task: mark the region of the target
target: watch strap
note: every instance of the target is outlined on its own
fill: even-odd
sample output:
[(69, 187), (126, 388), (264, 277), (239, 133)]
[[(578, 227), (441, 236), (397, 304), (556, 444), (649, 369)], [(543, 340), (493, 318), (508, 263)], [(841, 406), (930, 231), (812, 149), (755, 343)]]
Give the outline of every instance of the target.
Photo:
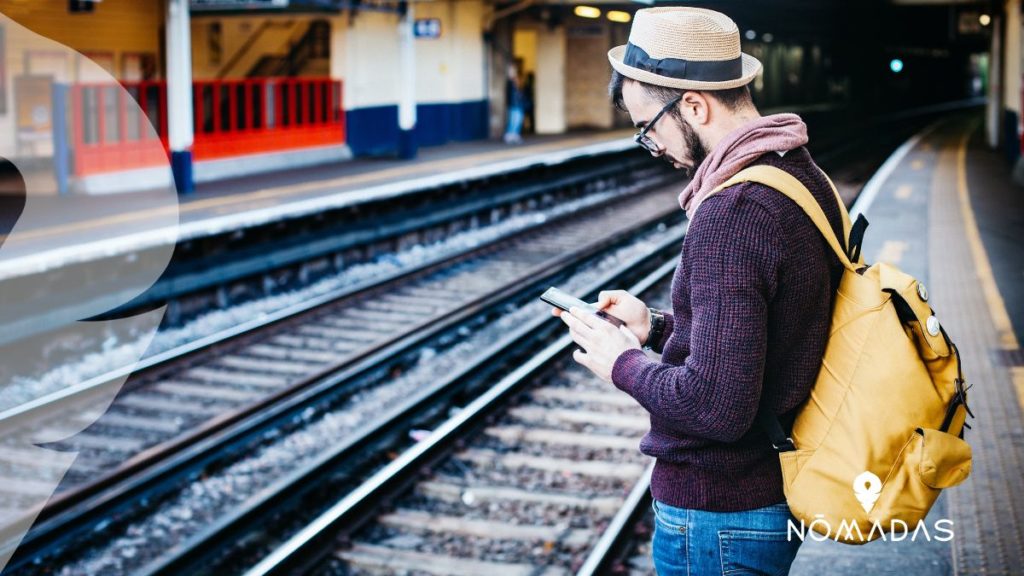
[(643, 348), (646, 349), (653, 349), (655, 344), (659, 342), (663, 336), (666, 322), (663, 314), (659, 311), (649, 307), (650, 319), (650, 328), (649, 333)]

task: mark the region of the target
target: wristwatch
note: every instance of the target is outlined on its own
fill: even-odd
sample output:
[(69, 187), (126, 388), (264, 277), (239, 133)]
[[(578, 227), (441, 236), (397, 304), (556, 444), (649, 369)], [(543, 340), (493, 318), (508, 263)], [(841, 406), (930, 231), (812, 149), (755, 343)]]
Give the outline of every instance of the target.
[(643, 348), (647, 350), (653, 350), (652, 344), (660, 341), (663, 335), (665, 324), (665, 318), (663, 314), (657, 310), (649, 307), (650, 319), (650, 328), (649, 333)]

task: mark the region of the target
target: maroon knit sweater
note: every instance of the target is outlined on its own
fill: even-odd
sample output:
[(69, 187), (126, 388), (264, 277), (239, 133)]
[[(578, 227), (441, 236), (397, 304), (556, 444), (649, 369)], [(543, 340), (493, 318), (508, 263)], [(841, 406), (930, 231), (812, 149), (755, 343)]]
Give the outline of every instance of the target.
[[(762, 399), (779, 417), (788, 432), (797, 408), (808, 395), (819, 368), (829, 329), (832, 303), (843, 268), (809, 218), (794, 202), (779, 192), (759, 184), (745, 183), (718, 192), (703, 202), (689, 226), (672, 285), (672, 312), (666, 314), (665, 336), (651, 347), (663, 353), (660, 363), (634, 348), (617, 357), (611, 376), (616, 386), (631, 395), (650, 413), (651, 429), (641, 443), (641, 451), (657, 459), (651, 490), (655, 499), (673, 506), (714, 511), (751, 510), (784, 501), (779, 459), (754, 417)], [(767, 153), (752, 163), (778, 166), (801, 181), (814, 194), (836, 232), (841, 234), (841, 220), (834, 194), (804, 147), (784, 154)]]

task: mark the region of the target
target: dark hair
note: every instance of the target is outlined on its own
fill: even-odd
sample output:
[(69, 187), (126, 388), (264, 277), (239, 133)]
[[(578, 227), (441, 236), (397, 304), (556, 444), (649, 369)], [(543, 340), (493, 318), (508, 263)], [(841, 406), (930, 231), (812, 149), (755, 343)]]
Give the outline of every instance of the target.
[[(736, 110), (744, 106), (752, 104), (752, 99), (748, 84), (736, 88), (721, 90), (694, 90), (715, 98), (730, 110)], [(662, 105), (666, 105), (682, 93), (690, 90), (684, 90), (659, 86), (638, 81), (647, 95)], [(623, 112), (627, 111), (623, 99), (622, 91), (623, 85), (628, 78), (617, 71), (613, 70), (609, 86), (609, 94), (615, 107)], [(681, 120), (678, 108), (669, 111), (677, 120)]]

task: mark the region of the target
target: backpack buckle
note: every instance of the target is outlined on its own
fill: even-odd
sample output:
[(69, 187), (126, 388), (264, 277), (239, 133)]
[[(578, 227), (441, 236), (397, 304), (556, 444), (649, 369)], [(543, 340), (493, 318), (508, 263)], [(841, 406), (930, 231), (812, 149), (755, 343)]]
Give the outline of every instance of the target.
[(795, 445), (793, 442), (792, 438), (787, 437), (784, 442), (780, 444), (776, 444), (773, 442), (771, 442), (772, 446), (775, 450), (780, 452), (795, 451), (796, 449)]

